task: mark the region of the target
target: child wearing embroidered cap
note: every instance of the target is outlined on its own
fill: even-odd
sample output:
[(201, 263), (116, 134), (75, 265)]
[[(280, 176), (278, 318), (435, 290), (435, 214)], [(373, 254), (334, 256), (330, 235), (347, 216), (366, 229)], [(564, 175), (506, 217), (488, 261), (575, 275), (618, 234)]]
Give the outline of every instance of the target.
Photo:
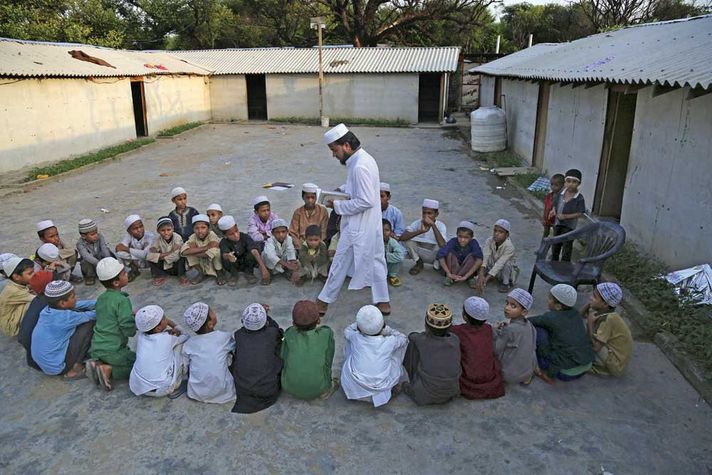
[(502, 397), (505, 391), (500, 362), (494, 357), (493, 338), (493, 328), (486, 323), (489, 318), (489, 304), (483, 299), (479, 297), (470, 297), (463, 302), (462, 316), (465, 323), (452, 327), (452, 332), (458, 336), (460, 344), (462, 373), (460, 379), (460, 388), (462, 396), (468, 399), (488, 399)]
[(58, 230), (52, 220), (44, 220), (37, 223), (36, 228), (38, 237), (42, 243), (47, 243), (55, 245), (58, 249), (60, 259), (69, 266), (70, 272), (70, 282), (77, 283), (83, 280), (79, 277), (71, 274), (78, 260), (78, 254), (76, 249), (67, 247), (61, 239), (59, 235)]
[(173, 223), (169, 217), (163, 216), (158, 219), (157, 224), (157, 234), (148, 250), (147, 258), (151, 271), (154, 286), (160, 286), (164, 284), (167, 276), (171, 275), (179, 277), (181, 286), (187, 284), (188, 280), (184, 277), (185, 273), (185, 258), (181, 257), (180, 252), (183, 245), (183, 239), (179, 234), (174, 232)]
[(32, 343), (31, 348), (32, 358), (46, 375), (63, 375), (68, 379), (84, 378), (83, 365), (90, 347), (96, 316), (95, 308), (96, 300), (77, 300), (73, 285), (66, 281), (55, 280), (46, 285), (44, 292), (48, 305), (41, 311), (38, 322), (32, 333)]
[(326, 233), (329, 217), (329, 213), (326, 207), (320, 204), (316, 203), (317, 198), (318, 186), (312, 183), (304, 183), (302, 187), (302, 197), (304, 205), (296, 209), (293, 214), (289, 229), (289, 233), (292, 238), (295, 248), (300, 248), (305, 239), (305, 233), (307, 228), (312, 225), (316, 225), (320, 227), (322, 240), (326, 239)]
[(589, 303), (581, 309), (582, 316), (587, 319), (587, 331), (592, 343), (592, 348), (595, 353), (595, 358), (592, 369), (593, 374), (616, 376), (622, 376), (630, 358), (633, 348), (633, 342), (631, 332), (623, 319), (615, 310), (622, 300), (623, 296), (621, 288), (615, 283), (606, 282), (598, 284), (594, 289)]
[(129, 379), (129, 386), (134, 395), (141, 396), (161, 397), (166, 396), (174, 400), (186, 391), (186, 384), (182, 384), (187, 367), (182, 352), (183, 345), (189, 337), (183, 334), (179, 326), (165, 316), (163, 309), (157, 305), (148, 305), (138, 310), (135, 317), (136, 327), (138, 331), (136, 342), (136, 360), (131, 371)]
[(222, 268), (231, 275), (231, 283), (238, 284), (241, 276), (245, 276), (249, 285), (255, 284), (257, 280), (254, 275), (254, 268), (259, 268), (262, 278), (263, 285), (269, 284), (270, 274), (263, 261), (261, 255), (263, 243), (254, 241), (245, 233), (240, 232), (233, 217), (228, 215), (220, 218), (218, 225), (224, 234), (224, 238), (220, 241), (219, 247), (222, 259)]
[(516, 263), (515, 249), (509, 237), (511, 229), (511, 223), (504, 219), (500, 219), (495, 222), (492, 236), (487, 239), (484, 248), (484, 253), (483, 264), (479, 272), (476, 285), (478, 291), (483, 292), (487, 283), (494, 279), (498, 279), (500, 283), (498, 290), (501, 293), (508, 292), (513, 286), (517, 279), (519, 273), (519, 269)]
[(513, 288), (507, 297), (504, 308), (504, 316), (509, 319), (509, 323), (501, 323), (495, 332), (495, 339), (494, 352), (502, 367), (502, 374), (506, 383), (511, 384), (521, 383), (530, 384), (537, 366), (536, 351), (536, 330), (526, 317), (533, 303), (533, 297), (523, 289)]
[(436, 219), (439, 215), (439, 202), (431, 199), (424, 199), (422, 207), (422, 218), (413, 222), (405, 229), (400, 238), (408, 251), (410, 258), (414, 260), (415, 264), (409, 271), (410, 275), (415, 275), (422, 271), (424, 263), (432, 264), (435, 270), (439, 269), (440, 264), (436, 255), (441, 247), (445, 246), (447, 233), (446, 225), (441, 221)]
[(194, 216), (199, 214), (196, 209), (187, 205), (187, 194), (185, 189), (181, 187), (174, 187), (171, 192), (171, 201), (175, 204), (175, 209), (168, 214), (173, 223), (174, 231), (180, 235), (184, 242), (187, 241), (193, 232), (192, 220)]
[(437, 259), (439, 260), (441, 268), (446, 277), (443, 285), (450, 286), (455, 283), (468, 281), (471, 288), (475, 288), (476, 284), (474, 277), (482, 263), (483, 255), (482, 251), (476, 239), (474, 239), (474, 224), (468, 221), (463, 221), (459, 223), (457, 230), (457, 237), (451, 239), (445, 246), (441, 247), (437, 254)]
[(264, 248), (262, 254), (262, 259), (272, 275), (276, 275), (283, 274), (294, 283), (299, 279), (299, 264), (292, 238), (289, 234), (286, 221), (278, 218), (273, 221), (271, 226), (272, 234), (265, 242)]
[(189, 377), (187, 390), (188, 397), (202, 402), (222, 404), (235, 399), (235, 389), (233, 377), (229, 369), (232, 362), (235, 345), (232, 333), (216, 330), (217, 318), (215, 311), (204, 302), (196, 302), (187, 308), (184, 314), (185, 323), (197, 334), (184, 343), (183, 350)]
[(213, 232), (221, 239), (224, 237), (222, 230), (218, 227), (218, 222), (224, 215), (223, 209), (218, 203), (213, 203), (208, 206), (206, 213), (210, 221), (210, 230)]
[(78, 223), (79, 232), (81, 237), (77, 242), (76, 246), (81, 260), (80, 265), (86, 286), (94, 286), (96, 279), (96, 266), (101, 259), (108, 257), (114, 257), (103, 235), (98, 232), (98, 228), (95, 222), (90, 219), (83, 219)]
[(140, 216), (133, 213), (124, 220), (124, 227), (127, 233), (121, 241), (115, 248), (117, 259), (121, 260), (130, 270), (128, 274), (129, 283), (140, 275), (140, 269), (148, 267), (147, 257), (149, 252), (149, 248), (155, 239), (154, 233), (145, 230), (144, 225)]
[(33, 261), (15, 256), (6, 260), (3, 264), (3, 270), (8, 279), (7, 283), (0, 293), (0, 330), (5, 334), (9, 336), (15, 336), (18, 334), (20, 323), (34, 296), (30, 293), (29, 284), (34, 273), (34, 265)]
[(256, 197), (253, 201), (254, 214), (249, 217), (248, 223), (247, 234), (255, 241), (264, 241), (271, 236), (271, 224), (274, 220), (279, 218), (276, 213), (271, 213), (271, 205), (269, 199), (265, 196), (261, 195)]
[(219, 245), (221, 240), (209, 229), (209, 218), (205, 215), (200, 214), (193, 217), (193, 233), (183, 245), (180, 252), (181, 256), (186, 258), (188, 270), (186, 276), (192, 285), (196, 285), (200, 283), (206, 275), (215, 277), (217, 285), (224, 285), (226, 281), (223, 269)]

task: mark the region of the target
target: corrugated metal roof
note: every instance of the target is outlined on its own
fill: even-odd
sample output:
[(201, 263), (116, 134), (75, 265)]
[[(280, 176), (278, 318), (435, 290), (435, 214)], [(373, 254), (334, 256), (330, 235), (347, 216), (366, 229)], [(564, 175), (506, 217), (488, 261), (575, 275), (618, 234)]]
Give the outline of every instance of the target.
[[(159, 74), (185, 74), (208, 75), (210, 71), (165, 53), (153, 53), (105, 48), (80, 44), (34, 42), (0, 38), (0, 76), (25, 77), (102, 77), (137, 76)], [(104, 60), (114, 68), (76, 59), (68, 53), (73, 50), (80, 50), (86, 54)]]
[[(340, 48), (324, 48), (323, 53), (324, 73), (400, 73), (423, 72), (452, 72), (457, 70), (460, 47), (396, 48)], [(237, 49), (178, 51), (170, 52), (175, 56), (203, 66), (214, 71), (215, 75), (240, 74), (277, 74), (318, 73), (318, 48), (258, 48), (256, 49)]]
[(597, 34), (568, 43), (554, 44), (540, 44), (470, 70), (470, 72), (527, 79), (540, 79), (560, 81), (610, 82), (628, 84), (655, 84), (680, 87), (684, 86), (709, 88), (712, 83), (712, 14), (688, 19), (638, 25), (614, 31)]

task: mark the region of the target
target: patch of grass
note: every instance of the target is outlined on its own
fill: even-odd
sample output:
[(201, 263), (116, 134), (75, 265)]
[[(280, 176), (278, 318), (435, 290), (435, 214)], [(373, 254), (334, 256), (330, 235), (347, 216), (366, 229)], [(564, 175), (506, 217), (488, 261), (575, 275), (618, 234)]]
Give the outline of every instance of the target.
[[(526, 189), (537, 179), (541, 176), (537, 173), (527, 173), (525, 174), (520, 174), (512, 176), (511, 179), (519, 186)], [(540, 190), (532, 191), (527, 190), (536, 197), (543, 200), (547, 196), (547, 191)]]
[(677, 296), (672, 285), (657, 276), (670, 272), (663, 264), (654, 258), (644, 255), (633, 244), (625, 244), (621, 251), (606, 262), (606, 270), (610, 272), (643, 303), (650, 313), (648, 318), (652, 326), (652, 333), (666, 331), (676, 336), (684, 350), (708, 371), (712, 371), (712, 345), (708, 342), (712, 341), (712, 318), (710, 318), (710, 306), (694, 305), (689, 298)]
[(521, 158), (514, 153), (508, 150), (499, 152), (479, 153), (477, 157), (484, 161), (485, 161), (494, 168), (507, 167), (517, 167), (522, 166), (523, 162)]
[(159, 132), (158, 137), (171, 137), (179, 134), (183, 132), (197, 127), (204, 124), (202, 122), (191, 122), (174, 127)]
[[(384, 119), (356, 118), (346, 118), (330, 117), (330, 124), (345, 123), (349, 125), (361, 125), (387, 127), (407, 127), (410, 125), (408, 121), (401, 119), (392, 120)], [(289, 123), (311, 125), (320, 125), (321, 123), (320, 118), (298, 117), (279, 117), (270, 119), (271, 122)]]
[(25, 181), (31, 181), (37, 179), (38, 175), (54, 176), (93, 163), (112, 158), (118, 155), (141, 147), (148, 144), (155, 142), (155, 138), (143, 138), (137, 140), (102, 149), (98, 151), (70, 159), (60, 161), (50, 165), (31, 169)]

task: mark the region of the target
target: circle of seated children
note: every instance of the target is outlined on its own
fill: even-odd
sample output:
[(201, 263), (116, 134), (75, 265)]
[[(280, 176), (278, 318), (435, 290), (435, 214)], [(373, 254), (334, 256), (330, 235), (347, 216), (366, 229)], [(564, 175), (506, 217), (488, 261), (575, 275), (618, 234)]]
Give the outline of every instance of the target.
[[(267, 196), (256, 197), (246, 233), (240, 232), (233, 217), (224, 214), (219, 204), (211, 204), (204, 215), (187, 205), (187, 192), (178, 186), (170, 193), (176, 209), (157, 220), (156, 233), (146, 230), (140, 215), (129, 215), (123, 223), (128, 234), (111, 250), (92, 219), (81, 219), (76, 250), (64, 245), (52, 220), (38, 222), (37, 233), (43, 243), (30, 260), (10, 254), (0, 254), (0, 271), (9, 280), (0, 294), (0, 329), (24, 345), (28, 364), (46, 374), (72, 379), (90, 377), (98, 386), (111, 391), (113, 381), (128, 379), (131, 391), (137, 395), (175, 398), (187, 391), (188, 397), (202, 402), (225, 403), (236, 399), (232, 412), (252, 413), (273, 405), (282, 390), (300, 399), (327, 399), (340, 385), (347, 398), (382, 405), (402, 390), (418, 404), (442, 404), (460, 395), (471, 400), (504, 396), (505, 384), (529, 384), (536, 374), (548, 383), (578, 379), (587, 372), (615, 376), (622, 375), (632, 352), (632, 338), (626, 324), (615, 310), (622, 300), (622, 289), (615, 283), (598, 283), (588, 304), (576, 311), (577, 291), (564, 283), (551, 287), (546, 314), (528, 317), (534, 298), (523, 289), (513, 287), (519, 273), (508, 220), (498, 219), (482, 250), (474, 236), (474, 223), (460, 221), (456, 237), (446, 241), (446, 225), (438, 219), (439, 203), (429, 198), (423, 201), (421, 218), (404, 228), (402, 213), (390, 203), (390, 185), (381, 183), (382, 222), (389, 285), (401, 286), (399, 271), (406, 254), (416, 262), (408, 273), (419, 274), (427, 262), (444, 275), (447, 287), (464, 281), (480, 295), (489, 282), (498, 282), (498, 291), (505, 293), (504, 322), (492, 323), (488, 302), (476, 295), (463, 301), (460, 325), (453, 325), (453, 311), (445, 304), (430, 304), (424, 312), (424, 331), (405, 335), (387, 325), (381, 312), (374, 305), (364, 305), (344, 332), (345, 360), (339, 378), (331, 378), (335, 344), (332, 328), (322, 324), (317, 303), (305, 300), (295, 303), (292, 313), (293, 325), (284, 331), (269, 315), (269, 304), (252, 303), (243, 310), (241, 328), (233, 333), (217, 330), (218, 316), (208, 304), (197, 301), (184, 311), (184, 322), (193, 335), (167, 317), (160, 306), (148, 305), (135, 312), (123, 288), (148, 267), (156, 287), (170, 277), (177, 277), (183, 285), (194, 285), (211, 276), (220, 285), (256, 284), (254, 270), (258, 268), (263, 286), (280, 273), (297, 286), (308, 280), (325, 279), (338, 239), (338, 216), (316, 203), (317, 186), (309, 183), (302, 187), (303, 206), (295, 211), (290, 224), (273, 213)], [(106, 290), (95, 300), (77, 301), (74, 285), (83, 279), (71, 273), (78, 262), (86, 286), (99, 281)], [(128, 347), (128, 339), (136, 334), (136, 353)]]

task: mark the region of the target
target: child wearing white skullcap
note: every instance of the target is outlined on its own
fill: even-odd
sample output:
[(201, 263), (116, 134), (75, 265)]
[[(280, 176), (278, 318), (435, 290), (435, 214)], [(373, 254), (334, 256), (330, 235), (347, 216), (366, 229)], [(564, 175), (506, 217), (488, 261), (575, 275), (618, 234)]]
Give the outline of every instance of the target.
[(259, 195), (253, 201), (253, 206), (254, 212), (248, 220), (247, 233), (254, 241), (264, 241), (271, 236), (271, 225), (274, 220), (279, 218), (277, 214), (271, 211), (271, 204), (268, 197), (263, 195)]
[(492, 236), (488, 237), (483, 248), (483, 264), (479, 272), (476, 288), (482, 293), (485, 287), (490, 281), (495, 280), (499, 281), (498, 291), (501, 293), (509, 292), (515, 284), (519, 274), (519, 269), (516, 259), (515, 247), (510, 238), (511, 224), (505, 219), (500, 219), (495, 222)]
[(446, 226), (442, 221), (437, 219), (439, 215), (439, 209), (440, 205), (438, 201), (431, 199), (424, 199), (422, 204), (421, 219), (414, 221), (406, 227), (400, 239), (403, 243), (408, 251), (409, 257), (415, 261), (415, 265), (409, 270), (410, 275), (415, 275), (422, 271), (424, 263), (432, 264), (434, 269), (440, 269), (440, 264), (437, 258), (437, 252), (447, 243), (447, 230)]
[(42, 220), (37, 223), (36, 226), (37, 235), (42, 243), (47, 243), (55, 245), (58, 249), (60, 259), (71, 269), (68, 276), (63, 275), (61, 279), (68, 280), (64, 277), (68, 277), (72, 282), (81, 282), (80, 278), (74, 278), (71, 273), (77, 262), (77, 249), (66, 245), (59, 236), (58, 229), (52, 220)]
[(222, 206), (217, 203), (213, 203), (208, 206), (206, 213), (209, 219), (210, 223), (210, 230), (214, 232), (218, 237), (222, 239), (224, 237), (223, 232), (218, 225), (218, 221), (224, 216), (224, 212)]
[(329, 213), (327, 208), (317, 202), (317, 194), (319, 190), (318, 186), (312, 183), (305, 183), (302, 187), (302, 191), (301, 195), (304, 205), (295, 210), (292, 217), (289, 228), (289, 233), (292, 238), (295, 248), (299, 249), (304, 241), (306, 230), (310, 225), (318, 225), (321, 230), (321, 237), (323, 241), (326, 237), (326, 233), (329, 217)]
[(171, 200), (176, 207), (168, 214), (173, 223), (174, 231), (180, 235), (184, 242), (188, 240), (193, 231), (192, 220), (195, 215), (199, 214), (197, 210), (187, 204), (187, 193), (185, 189), (181, 187), (176, 187), (171, 192)]
[(499, 326), (495, 332), (495, 355), (502, 365), (502, 374), (506, 383), (511, 384), (521, 383), (530, 384), (537, 366), (536, 353), (536, 330), (526, 317), (533, 304), (533, 297), (525, 290), (518, 288), (514, 288), (509, 293), (506, 299), (504, 309), (504, 316), (508, 319), (508, 323)]
[(35, 261), (42, 269), (51, 271), (55, 279), (69, 281), (71, 274), (71, 268), (60, 256), (60, 251), (57, 246), (51, 243), (44, 243), (37, 249), (36, 253)]
[(149, 249), (155, 240), (155, 233), (146, 230), (142, 218), (136, 214), (131, 214), (124, 221), (124, 229), (126, 229), (126, 233), (122, 240), (115, 246), (116, 256), (123, 264), (129, 268), (128, 277), (130, 283), (140, 275), (140, 270), (149, 267), (148, 260)]

